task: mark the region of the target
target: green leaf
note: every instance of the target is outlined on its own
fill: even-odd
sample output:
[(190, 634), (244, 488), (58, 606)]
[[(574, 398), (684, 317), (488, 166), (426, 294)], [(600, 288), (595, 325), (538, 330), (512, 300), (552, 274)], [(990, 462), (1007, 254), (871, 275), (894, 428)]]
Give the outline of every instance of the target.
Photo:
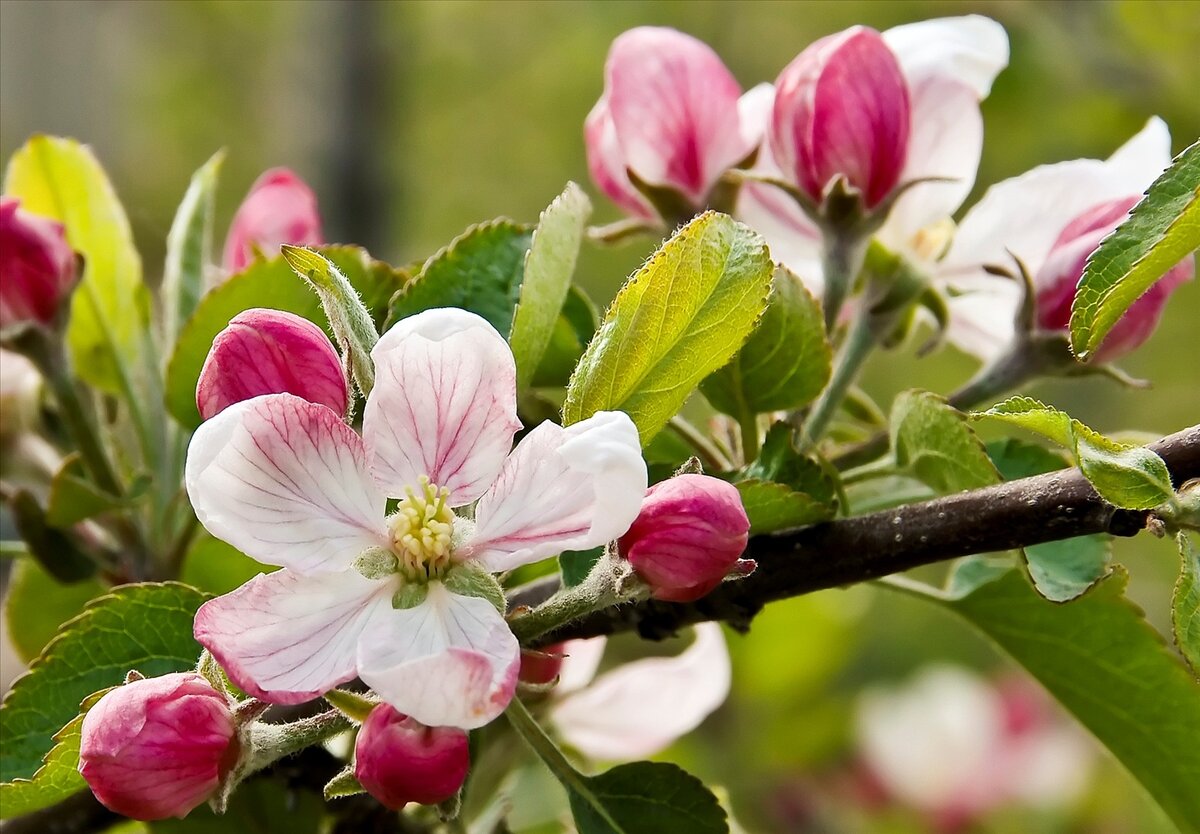
[(616, 767), (597, 776), (582, 779), (582, 785), (568, 784), (569, 801), (579, 834), (728, 834), (729, 828), (726, 813), (714, 796), (700, 781), (676, 765), (657, 762), (637, 762)]
[(76, 715), (82, 699), (103, 688), (120, 684), (129, 670), (136, 669), (147, 677), (194, 668), (200, 649), (192, 635), (193, 614), (208, 595), (180, 583), (147, 583), (120, 587), (90, 604), (85, 611), (67, 624), (31, 666), (29, 673), (17, 680), (0, 705), (0, 732), (5, 740), (0, 755), (0, 781), (31, 777), (52, 745), (52, 736)]
[(290, 834), (317, 834), (328, 829), (326, 808), (318, 795), (311, 791), (293, 789), (278, 779), (252, 778), (239, 785), (231, 797), (224, 813), (218, 815), (207, 805), (199, 806), (182, 819), (157, 820), (145, 823), (151, 834), (275, 834), (284, 829)]
[[(318, 297), (281, 257), (259, 260), (204, 295), (192, 316), (184, 326), (167, 369), (166, 399), (169, 412), (186, 427), (195, 429), (201, 422), (195, 403), (195, 390), (201, 369), (215, 337), (239, 313), (251, 308), (265, 308), (287, 311), (312, 320), (332, 333)], [(322, 248), (320, 252), (336, 264), (359, 294), (377, 326), (385, 315), (389, 299), (403, 283), (405, 275), (386, 264), (372, 259), (359, 247), (339, 246)]]
[(1016, 480), (1058, 470), (1068, 466), (1068, 462), (1062, 454), (1046, 448), (1040, 445), (1015, 438), (1007, 438), (986, 443), (986, 451), (1002, 477), (1005, 481)]
[(796, 491), (786, 485), (757, 479), (749, 479), (735, 484), (741, 496), (743, 504), (751, 525), (750, 532), (755, 535), (810, 525), (832, 518), (835, 512), (832, 506), (805, 493)]
[(959, 600), (942, 598), (941, 603), (976, 627), (1033, 675), (1106, 746), (1185, 832), (1200, 830), (1200, 745), (1196, 741), (1200, 722), (1200, 691), (1188, 672), (1144, 618), (1142, 612), (1123, 596), (1129, 577), (1119, 567), (1070, 605), (1057, 605), (1041, 599), (1015, 570), (978, 587)]
[(1040, 594), (1047, 599), (1056, 602), (1065, 602), (1076, 598), (1107, 574), (1111, 551), (1111, 539), (1106, 535), (1095, 534), (1028, 546), (1024, 549), (1029, 574)]
[(523, 279), (509, 337), (517, 367), (518, 389), (523, 390), (529, 386), (550, 343), (570, 286), (587, 219), (591, 212), (591, 204), (586, 194), (571, 181), (562, 193), (543, 211), (532, 238), (523, 269)]
[(891, 441), (897, 465), (939, 493), (948, 494), (998, 483), (1000, 476), (981, 442), (967, 423), (965, 417), (942, 398), (929, 392), (911, 390), (900, 393), (894, 402), (890, 422)]
[(1175, 642), (1196, 676), (1200, 680), (1200, 554), (1187, 534), (1180, 531), (1176, 536), (1181, 556), (1181, 572), (1174, 589), (1172, 607), (1172, 623)]
[(1130, 215), (1089, 257), (1073, 301), (1070, 324), (1072, 350), (1083, 359), (1092, 356), (1114, 326), (1137, 299), (1177, 263), (1200, 247), (1200, 145), (1199, 141), (1183, 151), (1147, 190), (1146, 195), (1133, 209)]
[(532, 233), (529, 228), (505, 219), (499, 219), (471, 227), (428, 260), (420, 272), (392, 299), (385, 330), (399, 320), (431, 308), (456, 307), (471, 311), (486, 319), (502, 334), (510, 333), (524, 272), (525, 258), (531, 247)]
[(831, 514), (836, 510), (838, 503), (838, 492), (834, 474), (819, 462), (800, 453), (794, 445), (792, 427), (785, 422), (777, 422), (769, 429), (758, 456), (744, 471), (744, 478), (771, 481), (786, 485), (795, 491), (804, 493), (829, 507)]
[(583, 355), (569, 385), (563, 411), (564, 424), (576, 423), (602, 410), (623, 410), (633, 419), (645, 444), (664, 426), (703, 378), (728, 362), (748, 337), (765, 306), (773, 266), (761, 236), (727, 216), (709, 211), (693, 219), (661, 247), (618, 293), (601, 327)]
[(27, 664), (35, 659), (60, 630), (63, 624), (79, 614), (92, 599), (103, 594), (107, 588), (93, 578), (63, 585), (32, 559), (21, 559), (14, 564), (4, 604), (4, 611), (9, 637), (22, 661)]
[(205, 285), (205, 272), (209, 267), (213, 233), (216, 193), (218, 177), (225, 155), (223, 150), (216, 153), (194, 173), (178, 209), (167, 237), (167, 249), (161, 291), (165, 344), (169, 347), (173, 346), (183, 324), (191, 315), (199, 301)]
[(1163, 460), (1154, 452), (1146, 447), (1121, 444), (1098, 433), (1061, 411), (1028, 397), (1013, 397), (985, 411), (973, 414), (972, 418), (991, 417), (1039, 433), (1072, 451), (1083, 474), (1104, 499), (1115, 506), (1130, 509), (1150, 509), (1173, 499), (1174, 494), (1169, 473)]
[(104, 171), (88, 147), (70, 139), (38, 135), (31, 138), (8, 162), (3, 193), (20, 199), (23, 210), (63, 222), (70, 247), (81, 253), (85, 263), (82, 279), (72, 299), (67, 339), (75, 371), (86, 381), (114, 394), (122, 394), (134, 367), (138, 366), (143, 336), (149, 323), (150, 297), (142, 281), (142, 267), (124, 211)]
[(203, 532), (187, 551), (179, 580), (205, 592), (217, 595), (231, 592), (259, 574), (272, 572), (275, 568), (257, 562), (230, 545)]
[(78, 770), (82, 723), (85, 714), (80, 713), (53, 736), (54, 742), (42, 764), (29, 780), (23, 779), (0, 784), (0, 820), (24, 815), (46, 808), (86, 788), (86, 783)]
[(748, 415), (801, 408), (814, 400), (828, 383), (831, 374), (832, 352), (826, 334), (821, 307), (796, 275), (781, 267), (775, 271), (772, 291), (767, 308), (755, 330), (731, 362), (701, 382), (701, 390), (713, 407), (738, 419)]
[(57, 529), (49, 524), (43, 510), (32, 493), (22, 488), (8, 502), (8, 509), (27, 552), (51, 575), (61, 582), (72, 582), (87, 578), (95, 573), (97, 566), (89, 552), (80, 547), (70, 532)]
[(603, 553), (604, 547), (597, 547), (584, 551), (565, 551), (559, 555), (558, 561), (563, 583), (566, 587), (571, 587), (581, 584), (598, 562)]
[(147, 496), (151, 481), (144, 473), (133, 480), (125, 496), (119, 498), (100, 489), (91, 482), (78, 454), (74, 453), (66, 458), (52, 480), (46, 513), (46, 522), (52, 526), (65, 529), (79, 522), (102, 513), (133, 506)]
[(598, 313), (593, 303), (579, 287), (572, 285), (568, 291), (565, 302), (555, 323), (550, 340), (532, 381), (534, 387), (566, 386), (586, 346), (594, 336), (599, 323)]

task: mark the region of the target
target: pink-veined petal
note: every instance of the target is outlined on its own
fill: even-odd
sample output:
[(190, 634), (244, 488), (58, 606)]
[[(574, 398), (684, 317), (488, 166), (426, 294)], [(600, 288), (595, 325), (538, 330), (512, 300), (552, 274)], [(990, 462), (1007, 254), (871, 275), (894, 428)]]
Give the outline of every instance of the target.
[(594, 183), (617, 205), (631, 215), (651, 221), (659, 220), (657, 212), (631, 182), (627, 174), (627, 165), (619, 144), (606, 97), (602, 96), (584, 121), (584, 132), (589, 172)]
[(990, 278), (984, 281), (972, 282), (970, 290), (949, 298), (950, 321), (946, 338), (959, 349), (986, 362), (997, 356), (1003, 348), (1010, 344), (1015, 335), (1015, 313), (1019, 300), (1019, 289), (1015, 282), (999, 278)]
[(566, 429), (546, 421), (530, 432), (511, 453), (494, 485), (484, 494), (477, 505), (475, 531), (461, 547), (462, 558), (479, 560), (489, 571), (498, 572), (531, 563), (566, 550), (583, 550), (604, 544), (624, 533), (637, 516), (647, 484), (647, 473), (636, 428), (624, 412), (601, 412)]
[(185, 474), (186, 489), (198, 519), (210, 533), (260, 562), (286, 567), (303, 574), (344, 570), (368, 547), (385, 545), (384, 516), (386, 501), (368, 474), (362, 440), (333, 410), (289, 394), (271, 394), (234, 404), (200, 426), (189, 445)]
[(562, 648), (563, 658), (558, 681), (555, 691), (561, 696), (583, 689), (594, 679), (605, 649), (607, 640), (604, 636), (588, 639), (567, 641)]
[(642, 26), (623, 33), (613, 42), (606, 64), (606, 93), (616, 134), (628, 167), (647, 183), (677, 188), (699, 206), (723, 171), (746, 157), (754, 147), (743, 136), (737, 113), (741, 87), (711, 47), (690, 36), (671, 28)]
[(894, 27), (883, 32), (882, 38), (896, 56), (905, 75), (911, 83), (933, 75), (968, 85), (974, 92), (976, 100), (986, 97), (997, 74), (1008, 65), (1009, 47), (1007, 35), (1003, 27), (995, 21), (981, 15), (968, 15), (959, 17), (940, 18)]
[(551, 708), (551, 719), (565, 740), (590, 758), (598, 760), (623, 760), (638, 759), (655, 754), (697, 726), (724, 702), (730, 689), (731, 675), (729, 655), (720, 626), (713, 622), (697, 625), (695, 641), (679, 656), (668, 658), (649, 658), (632, 662), (601, 675), (589, 686), (564, 698)]
[(352, 570), (318, 576), (304, 576), (285, 569), (256, 577), (234, 591), (203, 604), (196, 614), (194, 629), (196, 639), (210, 651), (240, 689), (270, 703), (293, 704), (307, 701), (356, 676), (356, 652), (359, 636), (380, 613), (391, 610), (392, 583), (369, 580)]
[(439, 582), (431, 582), (424, 602), (412, 608), (392, 611), (374, 619), (358, 643), (358, 675), (395, 709), (429, 726), (451, 726), (470, 730), (487, 724), (505, 710), (515, 691), (520, 663), (519, 644), (495, 607), (485, 599), (454, 594)]
[(460, 506), (476, 500), (494, 480), (512, 446), (512, 437), (521, 425), (516, 413), (515, 362), (506, 341), (486, 320), (463, 309), (443, 308), (428, 310), (398, 322), (380, 338), (371, 354), (376, 366), (376, 382), (365, 406), (363, 433), (372, 474), (393, 498), (418, 485), (420, 476), (427, 475), (435, 485), (449, 489), (451, 506)]
[(737, 108), (741, 138), (744, 146), (752, 149), (763, 144), (770, 122), (775, 92), (773, 83), (762, 82), (741, 95), (737, 103)]

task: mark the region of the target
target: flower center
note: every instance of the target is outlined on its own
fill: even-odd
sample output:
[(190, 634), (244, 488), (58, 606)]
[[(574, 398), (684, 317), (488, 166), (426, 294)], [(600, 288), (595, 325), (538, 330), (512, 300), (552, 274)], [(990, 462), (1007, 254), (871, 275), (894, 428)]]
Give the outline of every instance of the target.
[(426, 579), (442, 575), (451, 563), (454, 514), (447, 504), (449, 491), (446, 487), (439, 488), (423, 475), (420, 479), (419, 492), (407, 487), (405, 497), (400, 501), (396, 512), (389, 517), (391, 548), (397, 559), (400, 572), (411, 580)]
[(912, 248), (920, 259), (931, 261), (939, 259), (945, 253), (953, 239), (957, 227), (951, 218), (945, 217), (926, 226), (916, 232), (911, 241)]

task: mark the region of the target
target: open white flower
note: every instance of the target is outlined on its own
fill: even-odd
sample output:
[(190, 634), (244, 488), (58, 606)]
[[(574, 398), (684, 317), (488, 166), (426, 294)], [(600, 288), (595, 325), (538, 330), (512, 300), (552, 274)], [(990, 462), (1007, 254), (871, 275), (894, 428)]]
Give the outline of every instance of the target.
[[(543, 422), (512, 449), (517, 420), (514, 359), (506, 341), (484, 319), (462, 310), (437, 308), (403, 320), (383, 335), (372, 352), (377, 380), (365, 407), (362, 438), (328, 408), (285, 393), (262, 396), (233, 405), (200, 427), (189, 448), (185, 484), (198, 517), (209, 532), (263, 563), (282, 567), (200, 607), (194, 632), (242, 689), (267, 701), (286, 704), (306, 701), (358, 675), (396, 709), (429, 726), (479, 727), (497, 717), (514, 694), (520, 649), (494, 601), (482, 596), (491, 580), (480, 582), (480, 573), (504, 571), (571, 549), (590, 549), (622, 535), (636, 517), (648, 481), (636, 429), (623, 412), (603, 412), (567, 428)], [(473, 519), (452, 511), (475, 503)], [(399, 498), (396, 510), (387, 515), (387, 497)]]

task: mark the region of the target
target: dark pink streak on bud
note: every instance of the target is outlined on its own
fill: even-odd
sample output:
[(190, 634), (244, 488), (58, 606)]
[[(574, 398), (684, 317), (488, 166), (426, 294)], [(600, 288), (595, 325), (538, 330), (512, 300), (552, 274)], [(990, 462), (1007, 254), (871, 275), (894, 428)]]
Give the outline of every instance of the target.
[(53, 323), (60, 306), (76, 280), (76, 255), (67, 242), (63, 225), (52, 220), (28, 213), (19, 208), (19, 201), (12, 198), (0, 198), (0, 328), (24, 322), (34, 322), (46, 325)]
[(235, 765), (238, 753), (235, 724), (226, 698), (197, 673), (178, 673), (128, 683), (107, 693), (85, 716), (82, 726), (79, 770), (99, 801), (111, 810), (140, 821), (184, 816), (215, 793), (221, 778)]
[(452, 798), (463, 785), (469, 766), (468, 736), (462, 729), (448, 727), (428, 727), (400, 713), (386, 703), (373, 709), (359, 732), (355, 747), (355, 776), (371, 795), (387, 807), (397, 810), (410, 802), (432, 805)]
[[(1125, 219), (1141, 197), (1135, 195), (1107, 202), (1094, 207), (1075, 218), (1063, 229), (1034, 280), (1037, 296), (1037, 323), (1042, 330), (1068, 331), (1073, 300), (1088, 258), (1105, 238)], [(1194, 257), (1190, 255), (1173, 267), (1138, 299), (1112, 329), (1096, 353), (1096, 362), (1112, 361), (1133, 351), (1148, 339), (1156, 327), (1171, 293), (1179, 286), (1195, 276)]]
[(288, 312), (256, 308), (239, 313), (215, 339), (201, 372), (197, 387), (197, 407), (203, 419), (209, 419), (234, 403), (265, 394), (290, 393), (312, 402), (325, 405), (341, 415), (347, 411), (349, 396), (348, 385), (337, 353), (324, 331), (312, 322)]
[(291, 170), (284, 168), (275, 168), (267, 171), (258, 178), (236, 213), (225, 245), (224, 266), (227, 273), (239, 272), (251, 263), (257, 250), (269, 257), (276, 255), (281, 244), (316, 246), (324, 243), (316, 196), (310, 187)]
[(774, 153), (789, 178), (814, 201), (820, 202), (829, 183), (839, 174), (862, 193), (866, 208), (873, 208), (896, 188), (907, 158), (910, 134), (911, 104), (909, 88), (896, 59), (877, 31), (864, 27), (855, 27), (815, 42), (794, 59), (779, 75), (770, 135)]
[(686, 474), (674, 477), (649, 488), (639, 516), (618, 543), (621, 555), (627, 558), (639, 576), (652, 587), (652, 595), (659, 600), (682, 602), (698, 599), (711, 591), (729, 574), (737, 570), (739, 557), (747, 545), (749, 523), (737, 489), (724, 481), (704, 475)]

